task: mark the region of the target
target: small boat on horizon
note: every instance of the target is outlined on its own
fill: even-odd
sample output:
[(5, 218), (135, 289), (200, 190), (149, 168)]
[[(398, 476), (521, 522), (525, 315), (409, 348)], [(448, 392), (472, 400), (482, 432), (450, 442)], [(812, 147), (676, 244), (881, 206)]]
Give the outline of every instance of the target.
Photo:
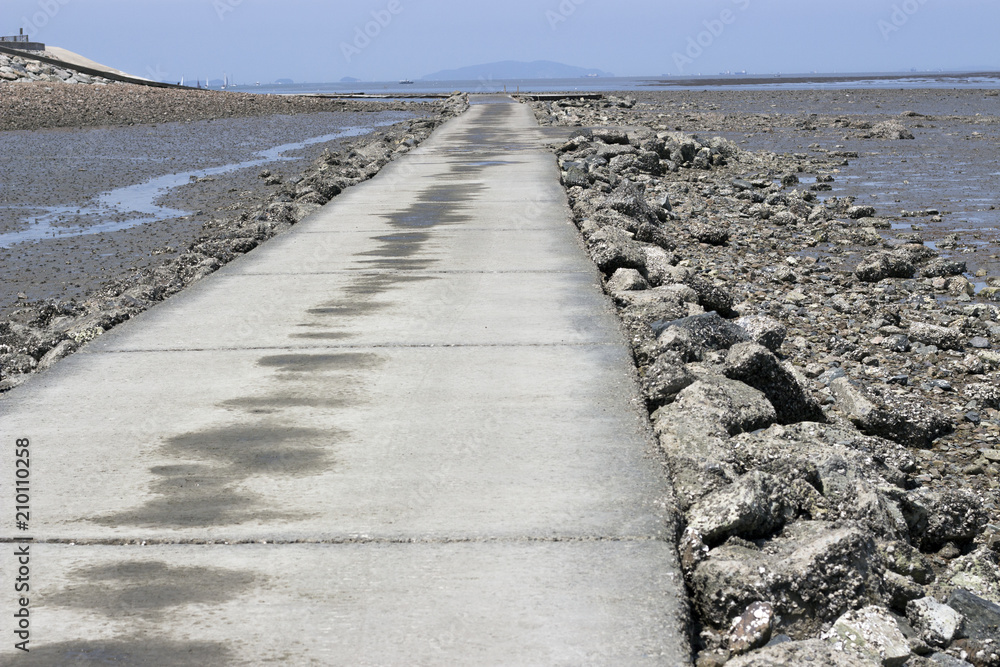
[(414, 84), (414, 81), (407, 79), (403, 79), (398, 82), (402, 85), (410, 85)]

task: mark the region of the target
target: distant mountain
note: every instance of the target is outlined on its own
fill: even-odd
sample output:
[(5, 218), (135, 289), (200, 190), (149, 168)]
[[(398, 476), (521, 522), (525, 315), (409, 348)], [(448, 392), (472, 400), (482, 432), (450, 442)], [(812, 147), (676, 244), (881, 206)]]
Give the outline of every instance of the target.
[(348, 76), (346, 76), (341, 79), (340, 80), (341, 83), (357, 83), (361, 82), (361, 80), (357, 78)]
[(591, 76), (610, 77), (614, 74), (595, 69), (587, 69), (549, 61), (522, 62), (518, 61), (499, 62), (441, 71), (422, 77), (426, 81), (469, 80), (536, 79), (551, 79), (584, 77)]

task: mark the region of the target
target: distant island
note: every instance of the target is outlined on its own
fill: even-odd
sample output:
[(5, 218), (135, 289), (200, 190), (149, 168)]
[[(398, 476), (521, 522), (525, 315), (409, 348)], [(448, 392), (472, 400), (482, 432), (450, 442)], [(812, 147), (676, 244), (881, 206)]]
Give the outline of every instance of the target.
[(361, 82), (361, 80), (357, 78), (348, 76), (346, 76), (340, 79), (340, 83), (357, 83)]
[(613, 74), (596, 69), (588, 69), (550, 61), (523, 62), (519, 61), (503, 61), (449, 70), (444, 70), (422, 77), (424, 81), (468, 80), (541, 79), (553, 79), (587, 77), (613, 77)]

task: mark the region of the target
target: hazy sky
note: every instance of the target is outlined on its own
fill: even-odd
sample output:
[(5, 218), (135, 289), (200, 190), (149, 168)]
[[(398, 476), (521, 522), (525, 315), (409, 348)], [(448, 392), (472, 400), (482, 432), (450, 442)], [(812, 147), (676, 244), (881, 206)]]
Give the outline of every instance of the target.
[(169, 80), (222, 77), (224, 71), (242, 83), (288, 78), (301, 82), (326, 82), (350, 75), (364, 80), (415, 79), (435, 71), (501, 60), (550, 60), (609, 71), (618, 75), (713, 74), (728, 70), (758, 72), (825, 72), (1000, 68), (996, 31), (1000, 21), (1000, 2), (993, 0), (537, 0), (161, 0), (1, 0), (0, 34), (15, 34), (21, 27), (39, 40), (75, 51), (102, 63), (140, 75)]

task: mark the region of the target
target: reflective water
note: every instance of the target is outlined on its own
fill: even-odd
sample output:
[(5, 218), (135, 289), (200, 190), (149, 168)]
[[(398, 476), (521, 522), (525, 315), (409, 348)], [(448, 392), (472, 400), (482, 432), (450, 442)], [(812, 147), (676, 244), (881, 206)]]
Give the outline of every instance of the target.
[[(45, 213), (28, 218), (28, 228), (0, 235), (0, 248), (7, 248), (19, 243), (57, 237), (67, 237), (118, 231), (149, 223), (187, 216), (193, 212), (158, 205), (157, 201), (174, 189), (201, 178), (215, 176), (275, 162), (289, 161), (297, 159), (286, 154), (314, 144), (367, 134), (375, 127), (392, 124), (387, 122), (365, 127), (348, 127), (334, 133), (322, 135), (298, 142), (285, 144), (255, 153), (253, 159), (215, 167), (160, 176), (138, 184), (101, 193), (84, 206), (29, 207), (33, 211), (41, 210)], [(77, 220), (79, 224), (65, 225), (68, 219)]]

